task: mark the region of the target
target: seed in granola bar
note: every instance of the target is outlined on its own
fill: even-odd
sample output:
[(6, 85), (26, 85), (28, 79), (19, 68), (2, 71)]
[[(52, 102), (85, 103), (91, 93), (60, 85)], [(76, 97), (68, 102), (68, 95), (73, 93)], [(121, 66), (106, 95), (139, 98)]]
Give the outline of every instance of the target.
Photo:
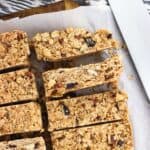
[(110, 32), (107, 36), (108, 39), (111, 39), (112, 38), (112, 34)]
[(85, 41), (88, 47), (94, 47), (96, 43), (91, 37), (87, 37), (86, 39), (85, 37)]
[(63, 103), (61, 103), (61, 104), (63, 108), (63, 109), (65, 115), (70, 115), (70, 111), (68, 107)]
[(119, 147), (123, 146), (124, 142), (125, 141), (119, 140), (118, 139), (117, 145), (121, 146)]
[(79, 83), (75, 82), (73, 83), (68, 83), (66, 88), (68, 89), (73, 88)]

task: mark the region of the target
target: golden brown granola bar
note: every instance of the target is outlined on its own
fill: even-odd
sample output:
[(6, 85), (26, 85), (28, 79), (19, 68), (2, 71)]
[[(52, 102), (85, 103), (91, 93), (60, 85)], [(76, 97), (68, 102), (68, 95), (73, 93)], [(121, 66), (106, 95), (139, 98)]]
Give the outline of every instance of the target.
[(0, 126), (0, 135), (12, 134), (17, 133), (24, 132), (35, 131), (39, 131), (42, 129), (42, 125), (41, 114), (40, 107), (37, 103), (33, 102), (29, 103), (17, 105), (14, 105), (10, 106), (0, 107), (0, 119), (1, 117)]
[(45, 87), (46, 96), (49, 97), (58, 97), (68, 92), (77, 90), (85, 88), (102, 84), (107, 83), (114, 82), (118, 80), (119, 76), (122, 71), (122, 65), (119, 56), (116, 55), (111, 58), (109, 58), (104, 61), (100, 63), (92, 64), (87, 65), (78, 67), (53, 70), (48, 71), (43, 73), (43, 76)]
[(28, 41), (27, 34), (25, 32), (17, 30), (14, 30), (16, 31), (1, 33), (0, 36), (0, 70), (12, 67), (21, 66), (27, 66), (29, 64), (28, 59), (29, 54), (30, 54)]
[(50, 131), (65, 128), (71, 127), (82, 126), (90, 124), (99, 123), (123, 119), (126, 120), (128, 119), (128, 113), (127, 106), (125, 101), (127, 97), (123, 94), (119, 94), (122, 96), (121, 101), (117, 97), (118, 93), (122, 93), (121, 92), (117, 92), (113, 91), (115, 92), (106, 92), (98, 94), (91, 95), (65, 99), (56, 101), (49, 101), (45, 104), (47, 104), (48, 115), (49, 121), (49, 129)]
[(38, 93), (36, 87), (35, 79), (34, 74), (27, 69), (23, 69), (18, 71), (2, 74), (0, 74), (0, 104), (4, 104), (14, 102), (25, 100), (36, 100), (37, 96), (38, 98)]
[(81, 56), (87, 54), (98, 52), (104, 49), (109, 48), (118, 48), (118, 42), (112, 38), (112, 34), (107, 30), (103, 29), (93, 33), (90, 32), (85, 29), (81, 28), (68, 28), (64, 30), (57, 30), (52, 32), (38, 33), (33, 37), (33, 45), (37, 54), (38, 59), (43, 60), (52, 61), (63, 60), (61, 59), (71, 58), (77, 56)]
[(34, 137), (36, 138), (31, 138), (21, 139), (9, 141), (4, 141), (0, 142), (0, 149), (3, 150), (46, 150), (46, 148), (44, 140), (42, 137)]
[(133, 145), (132, 132), (131, 127), (129, 123), (121, 122), (117, 122), (119, 123), (112, 123), (99, 125), (95, 126), (79, 128), (66, 130), (58, 131), (52, 133), (51, 136), (52, 141), (54, 150), (73, 150), (71, 149), (76, 150), (133, 150)]

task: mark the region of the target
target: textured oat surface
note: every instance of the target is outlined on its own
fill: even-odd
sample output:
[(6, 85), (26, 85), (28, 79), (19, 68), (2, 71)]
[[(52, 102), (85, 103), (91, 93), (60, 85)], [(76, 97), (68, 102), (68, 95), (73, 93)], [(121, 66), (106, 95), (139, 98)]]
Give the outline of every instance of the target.
[(69, 127), (73, 127), (86, 125), (94, 123), (98, 123), (123, 119), (126, 120), (128, 119), (128, 115), (127, 106), (125, 101), (126, 97), (122, 94), (122, 101), (116, 99), (117, 97), (117, 93), (115, 92), (105, 92), (107, 93), (103, 93), (85, 96), (74, 98), (70, 98), (62, 100), (54, 101), (50, 101), (46, 103), (47, 105), (48, 114), (49, 122), (49, 129), (50, 131)]
[(4, 69), (17, 66), (24, 66), (29, 64), (28, 59), (29, 54), (30, 54), (28, 42), (27, 35), (25, 32), (17, 30), (15, 30), (15, 31), (3, 33), (0, 34), (0, 70), (3, 69)]
[(100, 63), (86, 65), (84, 66), (76, 67), (69, 69), (63, 69), (51, 70), (44, 73), (43, 72), (43, 77), (45, 86), (46, 96), (49, 97), (58, 97), (68, 92), (77, 90), (82, 89), (88, 87), (99, 85), (101, 84), (113, 82), (118, 80), (119, 76), (122, 71), (122, 65), (119, 57), (118, 56), (114, 56), (111, 58), (109, 58), (104, 61)]
[(42, 137), (38, 137), (34, 138), (29, 138), (16, 140), (12, 141), (8, 141), (0, 142), (0, 149), (3, 150), (46, 150), (46, 147), (44, 141)]
[(23, 69), (18, 71), (2, 74), (0, 74), (0, 104), (2, 104), (19, 101), (24, 100), (35, 99), (39, 96), (38, 95), (36, 87), (35, 78), (33, 74), (27, 69)]
[(42, 129), (41, 115), (40, 106), (36, 103), (32, 102), (30, 103), (29, 103), (17, 105), (2, 107), (0, 107), (0, 119), (1, 117), (0, 126), (0, 135), (10, 134), (23, 132), (34, 131), (38, 131)]
[(81, 28), (66, 28), (68, 29), (58, 31), (58, 30), (51, 32), (40, 33), (36, 34), (33, 38), (33, 44), (37, 54), (38, 59), (40, 59), (50, 61), (54, 61), (62, 59), (70, 58), (96, 52), (106, 48), (118, 48), (118, 42), (112, 38), (112, 34), (109, 31), (105, 30), (98, 30), (97, 32), (93, 33), (90, 32), (85, 29)]
[[(90, 32), (85, 29), (77, 28), (68, 28), (64, 30), (41, 33), (37, 33), (30, 43), (35, 49), (38, 59), (46, 61), (56, 61), (94, 53), (96, 52), (100, 52), (100, 59), (98, 63), (85, 65), (79, 67), (67, 68), (62, 68), (43, 72), (42, 77), (43, 77), (45, 92), (45, 97), (48, 97), (52, 100), (50, 100), (39, 104), (36, 102), (29, 102), (25, 104), (18, 104), (9, 106), (5, 106), (3, 104), (12, 104), (12, 102), (35, 100), (39, 97), (36, 86), (35, 78), (34, 74), (27, 69), (24, 69), (8, 73), (0, 74), (0, 105), (4, 106), (0, 107), (0, 136), (3, 136), (11, 134), (21, 133), (21, 136), (26, 135), (22, 133), (29, 132), (33, 134), (33, 131), (43, 131), (43, 127), (46, 123), (42, 124), (42, 117), (46, 118), (40, 114), (47, 114), (43, 110), (45, 103), (48, 111), (48, 130), (51, 132), (52, 146), (54, 150), (133, 150), (133, 142), (131, 128), (129, 121), (127, 104), (126, 103), (127, 95), (123, 92), (115, 88), (118, 86), (118, 80), (123, 69), (122, 63), (119, 56), (116, 52), (119, 46), (118, 42), (112, 38), (112, 34), (106, 30), (99, 30), (94, 33)], [(21, 31), (14, 31), (0, 34), (0, 70), (13, 67), (20, 66), (29, 65), (28, 57), (30, 53), (27, 36), (25, 32)], [(17, 150), (45, 150), (46, 148), (45, 143), (42, 137), (0, 142), (0, 149)], [(85, 89), (91, 87), (95, 87), (99, 85), (106, 85), (108, 90), (110, 83), (115, 86), (111, 88), (112, 91), (90, 95)], [(60, 97), (71, 91), (78, 91), (76, 96), (85, 91), (85, 96), (55, 100), (51, 99), (55, 97)], [(103, 123), (105, 124), (93, 125), (96, 123)], [(119, 122), (110, 123), (110, 121), (117, 121)], [(43, 136), (46, 137), (46, 133), (44, 132)], [(53, 131), (61, 129), (61, 131)], [(70, 129), (64, 129), (65, 128), (72, 128)], [(92, 125), (89, 127), (86, 125)]]
[(131, 128), (130, 124), (126, 123), (119, 122), (117, 123), (113, 123), (100, 125), (96, 126), (86, 127), (74, 129), (60, 131), (54, 132), (52, 133), (52, 137), (53, 149), (56, 150), (81, 150), (133, 150), (133, 145)]

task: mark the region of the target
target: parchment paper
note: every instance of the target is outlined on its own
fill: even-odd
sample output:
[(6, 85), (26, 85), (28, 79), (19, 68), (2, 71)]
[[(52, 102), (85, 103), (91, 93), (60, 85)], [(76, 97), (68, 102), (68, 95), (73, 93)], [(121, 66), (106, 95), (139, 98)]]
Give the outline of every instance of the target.
[[(104, 28), (108, 29), (112, 32), (114, 37), (121, 41), (121, 36), (119, 32), (116, 24), (112, 15), (110, 7), (101, 5), (103, 6), (94, 6), (80, 7), (73, 10), (57, 12), (55, 13), (51, 13), (36, 15), (28, 17), (22, 19), (16, 18), (12, 20), (6, 21), (0, 21), (0, 32), (10, 31), (13, 29), (21, 29), (27, 32), (31, 37), (37, 32), (51, 31), (51, 30), (64, 28), (69, 26), (76, 27), (83, 27), (93, 31), (100, 28)], [(135, 150), (150, 150), (150, 105), (147, 100), (147, 98), (144, 92), (140, 82), (137, 76), (136, 72), (129, 55), (127, 48), (120, 51), (124, 64), (124, 71), (121, 77), (120, 82), (120, 87), (125, 90), (128, 94), (129, 98), (128, 102), (128, 106), (131, 120), (133, 128), (134, 138)], [(134, 79), (128, 79), (132, 77)], [(149, 81), (146, 82), (150, 82), (150, 79)], [(133, 41), (134, 43), (134, 38)], [(140, 58), (143, 59), (145, 58)]]

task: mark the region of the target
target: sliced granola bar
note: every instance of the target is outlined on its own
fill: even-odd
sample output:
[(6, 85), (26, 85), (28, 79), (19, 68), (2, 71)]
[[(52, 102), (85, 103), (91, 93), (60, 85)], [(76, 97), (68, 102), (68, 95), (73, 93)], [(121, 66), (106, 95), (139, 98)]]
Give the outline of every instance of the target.
[(23, 31), (15, 30), (16, 31), (1, 33), (0, 36), (0, 70), (12, 67), (21, 66), (25, 66), (29, 64), (28, 59), (29, 54), (30, 54), (28, 41), (27, 36), (28, 35), (24, 32)]
[(128, 115), (127, 106), (125, 101), (126, 97), (122, 93), (122, 99), (117, 99), (117, 94), (114, 90), (114, 92), (108, 92), (97, 94), (72, 98), (65, 99), (56, 101), (49, 101), (45, 104), (47, 104), (48, 115), (49, 121), (49, 129), (50, 131), (64, 128), (80, 126), (96, 123), (105, 122), (123, 119), (128, 119)]
[(100, 51), (107, 48), (118, 48), (118, 42), (112, 38), (112, 34), (108, 31), (106, 30), (98, 30), (97, 32), (93, 33), (90, 32), (85, 29), (81, 28), (66, 28), (68, 29), (58, 31), (58, 30), (51, 32), (40, 33), (36, 34), (32, 41), (33, 41), (33, 45), (37, 54), (38, 59), (43, 60), (51, 61), (55, 61), (74, 57), (92, 53)]
[(46, 150), (46, 148), (44, 140), (42, 137), (38, 137), (34, 138), (31, 138), (21, 139), (10, 141), (4, 141), (0, 142), (0, 146), (1, 150)]
[(2, 74), (0, 74), (0, 104), (4, 104), (18, 101), (27, 100), (31, 99), (36, 100), (37, 96), (38, 98), (38, 93), (36, 87), (35, 78), (32, 72), (31, 72), (27, 69), (23, 69), (18, 71)]
[(41, 114), (40, 107), (37, 103), (33, 102), (32, 102), (30, 103), (29, 103), (17, 105), (2, 107), (0, 107), (0, 119), (1, 117), (0, 126), (0, 135), (4, 135), (18, 133), (23, 132), (36, 131), (40, 131), (42, 128)]
[(87, 65), (78, 67), (61, 69), (46, 71), (48, 72), (43, 73), (43, 77), (45, 86), (46, 96), (49, 97), (58, 97), (68, 92), (77, 90), (85, 88), (102, 84), (107, 83), (113, 82), (117, 81), (122, 70), (122, 65), (118, 55), (117, 57), (117, 55), (107, 59), (106, 60), (100, 63), (92, 64)]
[(119, 123), (115, 123), (105, 124), (95, 126), (79, 128), (73, 129), (65, 130), (54, 132), (52, 133), (51, 137), (53, 145), (53, 149), (56, 150), (73, 150), (71, 149), (76, 150), (133, 150), (133, 143), (131, 127), (129, 123), (117, 122)]

